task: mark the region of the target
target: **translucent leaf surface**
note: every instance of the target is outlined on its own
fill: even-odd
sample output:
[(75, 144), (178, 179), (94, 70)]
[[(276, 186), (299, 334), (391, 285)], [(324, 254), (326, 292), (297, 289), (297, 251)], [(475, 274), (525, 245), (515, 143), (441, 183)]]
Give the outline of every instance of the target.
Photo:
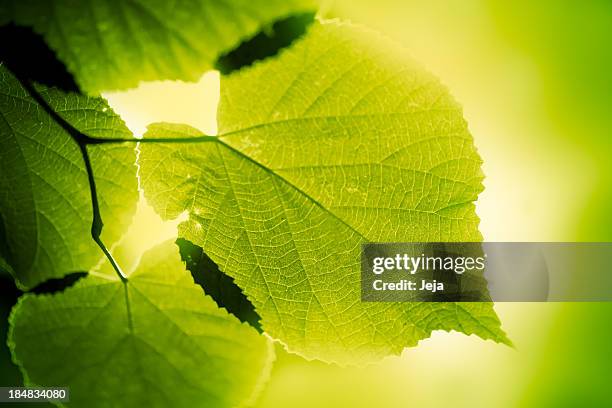
[(203, 294), (181, 262), (177, 247), (170, 241), (153, 248), (144, 254), (137, 268), (130, 274), (125, 284), (113, 273), (93, 273), (62, 293), (51, 295), (24, 295), (12, 311), (9, 339), (14, 358), (23, 369), (28, 386), (70, 386), (70, 405), (93, 407), (169, 407), (234, 407), (249, 400), (258, 387), (262, 374), (269, 370), (273, 351), (267, 339), (217, 306), (213, 300)]
[[(89, 184), (84, 162), (79, 147), (63, 127), (38, 104), (10, 73), (0, 64), (0, 219), (4, 238), (0, 236), (0, 254), (12, 268), (18, 284), (23, 288), (30, 288), (48, 279), (61, 277), (70, 272), (85, 271), (92, 267), (103, 255), (91, 237), (92, 208)], [(100, 210), (106, 223), (102, 236), (108, 245), (117, 240), (131, 221), (138, 197), (134, 145), (96, 145), (89, 148), (100, 204)], [(37, 87), (39, 94), (60, 116), (76, 129), (91, 136), (106, 138), (131, 137), (131, 133), (102, 98), (90, 98), (49, 88)]]
[(208, 137), (188, 126), (160, 124), (151, 126), (146, 138), (175, 138), (177, 143), (143, 143), (141, 160), (142, 180), (147, 198), (164, 218), (174, 218), (186, 211), (190, 218), (180, 226), (180, 236), (202, 247), (220, 269), (233, 278), (256, 308), (265, 331), (302, 355), (345, 363), (375, 359), (412, 346), (435, 330), (455, 330), (502, 342), (508, 342), (490, 303), (362, 303), (360, 297), (360, 244), (371, 241), (480, 241), (474, 202), (482, 188), (480, 162), (460, 108), (444, 87), (393, 44), (371, 32), (331, 22), (314, 25), (307, 35), (279, 56), (223, 79), (218, 117), (220, 136)]
[(177, 79), (196, 81), (206, 69), (210, 69), (221, 54), (231, 50), (269, 24), (290, 14), (315, 10), (314, 2), (310, 0), (183, 0), (177, 1), (109, 0), (87, 1), (61, 0), (38, 1), (30, 0), (12, 0), (0, 6), (0, 22), (13, 21), (17, 24), (29, 26), (42, 35), (75, 77), (81, 88), (89, 93), (133, 87), (143, 80)]

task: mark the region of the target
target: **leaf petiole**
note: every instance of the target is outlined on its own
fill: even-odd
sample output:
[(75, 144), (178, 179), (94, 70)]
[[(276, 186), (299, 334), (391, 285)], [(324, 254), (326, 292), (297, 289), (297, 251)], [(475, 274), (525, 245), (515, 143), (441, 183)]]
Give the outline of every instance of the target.
[(79, 147), (85, 166), (87, 174), (92, 206), (92, 221), (91, 234), (94, 241), (101, 249), (122, 282), (127, 282), (127, 277), (118, 264), (101, 239), (101, 235), (103, 227), (103, 222), (100, 211), (94, 175), (93, 170), (87, 148), (87, 144), (95, 144), (97, 139), (91, 137), (84, 134), (75, 128), (57, 113), (51, 107), (35, 88), (30, 81), (20, 77), (19, 75), (15, 74), (16, 77), (26, 91), (41, 107), (63, 130), (67, 132)]

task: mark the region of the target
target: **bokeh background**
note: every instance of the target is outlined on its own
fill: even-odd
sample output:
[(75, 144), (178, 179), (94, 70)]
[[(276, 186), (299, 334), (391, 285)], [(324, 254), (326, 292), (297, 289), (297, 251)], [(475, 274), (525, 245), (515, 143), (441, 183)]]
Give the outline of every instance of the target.
[[(429, 0), (331, 0), (324, 3), (322, 16), (346, 19), (378, 30), (402, 44), (413, 57), (442, 79), (461, 104), (478, 148), (484, 160), (485, 188), (476, 206), (486, 241), (612, 241), (612, 0), (557, 1)], [(277, 360), (268, 384), (257, 402), (257, 408), (288, 407), (555, 407), (612, 406), (612, 303), (498, 303), (495, 307), (516, 348), (511, 348), (457, 333), (438, 333), (402, 354), (365, 367), (340, 367), (314, 361), (310, 362), (277, 347)], [(212, 135), (216, 131), (215, 112), (219, 94), (219, 73), (209, 72), (196, 84), (161, 82), (144, 84), (135, 90), (104, 95), (136, 134), (142, 134), (147, 124), (156, 121), (186, 122)], [(175, 224), (163, 226), (143, 201), (137, 211), (141, 225), (160, 242), (175, 233)], [(139, 237), (133, 241), (135, 252), (151, 244)]]

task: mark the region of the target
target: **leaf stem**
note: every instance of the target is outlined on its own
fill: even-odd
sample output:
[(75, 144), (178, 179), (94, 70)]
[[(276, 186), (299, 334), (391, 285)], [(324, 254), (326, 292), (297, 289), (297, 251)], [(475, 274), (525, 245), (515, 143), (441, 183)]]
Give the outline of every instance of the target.
[(91, 235), (93, 239), (103, 252), (122, 282), (127, 282), (127, 277), (101, 239), (101, 235), (103, 228), (103, 222), (100, 211), (94, 174), (87, 148), (88, 144), (97, 144), (97, 138), (93, 138), (84, 134), (70, 124), (55, 111), (35, 88), (29, 80), (22, 78), (14, 73), (19, 82), (26, 91), (39, 105), (63, 130), (67, 132), (79, 147), (84, 163), (86, 169), (90, 190), (93, 218), (92, 217)]
[(93, 239), (103, 252), (111, 264), (116, 273), (123, 282), (127, 282), (127, 277), (101, 239), (101, 235), (103, 227), (103, 222), (100, 211), (94, 174), (86, 144), (77, 142), (83, 158), (87, 172), (91, 199), (93, 216), (91, 230), (91, 234)]
[(100, 248), (123, 283), (127, 282), (127, 277), (104, 243), (101, 237), (104, 223), (100, 211), (96, 185), (93, 169), (87, 147), (89, 145), (124, 143), (194, 143), (218, 141), (218, 137), (205, 135), (186, 138), (153, 138), (149, 139), (129, 138), (104, 138), (94, 137), (84, 134), (73, 126), (56, 112), (36, 89), (30, 81), (14, 73), (19, 82), (26, 91), (38, 104), (75, 142), (78, 146), (86, 169), (90, 191), (93, 218), (92, 218), (91, 235), (94, 241)]
[(85, 142), (86, 145), (125, 143), (161, 143), (165, 144), (174, 143), (191, 143), (214, 142), (219, 140), (217, 136), (201, 135), (202, 136), (174, 138), (107, 138), (99, 138), (86, 136), (87, 140)]

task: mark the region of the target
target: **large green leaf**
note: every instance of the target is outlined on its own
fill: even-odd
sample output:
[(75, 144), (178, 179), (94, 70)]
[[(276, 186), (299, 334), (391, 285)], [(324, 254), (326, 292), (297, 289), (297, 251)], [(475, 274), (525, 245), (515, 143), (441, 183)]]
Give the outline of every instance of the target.
[[(1, 228), (0, 245), (1, 256), (11, 266), (19, 287), (30, 288), (47, 279), (61, 277), (70, 272), (89, 270), (103, 255), (91, 237), (92, 209), (89, 184), (84, 162), (79, 148), (65, 129), (36, 102), (7, 69), (0, 65), (0, 215)], [(102, 237), (108, 245), (118, 239), (129, 224), (138, 198), (134, 150), (132, 145), (97, 145), (89, 150), (100, 202), (100, 210), (106, 222)], [(107, 138), (120, 138), (131, 137), (131, 133), (103, 99), (64, 93), (54, 89), (38, 87), (38, 91), (53, 110), (76, 129), (91, 136)]]
[(273, 352), (268, 340), (253, 329), (218, 307), (211, 298), (203, 294), (181, 262), (177, 247), (171, 241), (159, 245), (144, 254), (139, 265), (124, 284), (114, 273), (93, 273), (62, 293), (51, 295), (24, 295), (12, 311), (9, 341), (15, 359), (25, 372), (27, 384), (41, 386), (61, 385), (70, 387), (70, 405), (93, 407), (196, 407), (233, 407), (248, 400), (258, 388), (261, 379), (269, 369)]
[(412, 346), (435, 330), (454, 330), (508, 343), (490, 303), (362, 303), (360, 299), (360, 247), (367, 241), (472, 241), (481, 239), (473, 203), (482, 189), (479, 159), (460, 109), (444, 87), (388, 41), (348, 25), (325, 23), (315, 25), (305, 37), (274, 60), (265, 61), (224, 79), (218, 116), (220, 137), (203, 136), (198, 130), (182, 125), (152, 125), (145, 138), (185, 138), (191, 143), (143, 143), (141, 159), (142, 182), (147, 198), (164, 218), (174, 218), (186, 210), (190, 218), (180, 226), (180, 236), (203, 248), (220, 269), (235, 279), (261, 316), (263, 329), (293, 350), (310, 357), (343, 362), (370, 360)]
[(177, 1), (155, 0), (99, 0), (95, 1), (57, 0), (40, 1), (32, 0), (11, 0), (0, 5), (0, 22), (13, 21), (17, 24), (29, 26), (42, 35), (75, 77), (81, 88), (89, 93), (132, 87), (144, 80), (177, 79), (194, 81), (198, 79), (205, 70), (211, 68), (220, 55), (234, 48), (242, 41), (254, 35), (266, 25), (294, 13), (311, 11), (315, 8), (313, 0), (183, 0)]

